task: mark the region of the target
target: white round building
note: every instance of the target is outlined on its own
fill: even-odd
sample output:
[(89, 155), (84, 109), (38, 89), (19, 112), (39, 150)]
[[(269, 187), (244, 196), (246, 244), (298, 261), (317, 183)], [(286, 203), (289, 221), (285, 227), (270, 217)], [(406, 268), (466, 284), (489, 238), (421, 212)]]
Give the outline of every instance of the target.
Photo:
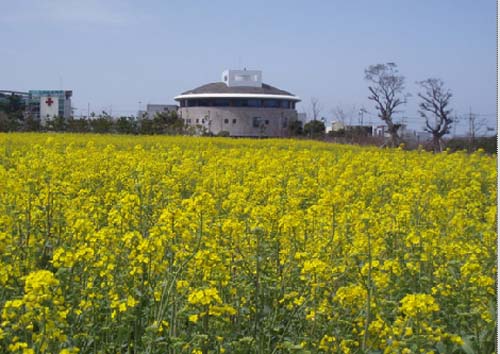
[(210, 83), (185, 92), (175, 97), (175, 100), (179, 102), (179, 114), (188, 126), (200, 126), (210, 133), (216, 134), (227, 132), (230, 136), (251, 137), (278, 137), (289, 136), (289, 124), (297, 119), (297, 112), (294, 107), (300, 98), (286, 91), (262, 83), (262, 72), (255, 70), (225, 70), (222, 75), (222, 82)]

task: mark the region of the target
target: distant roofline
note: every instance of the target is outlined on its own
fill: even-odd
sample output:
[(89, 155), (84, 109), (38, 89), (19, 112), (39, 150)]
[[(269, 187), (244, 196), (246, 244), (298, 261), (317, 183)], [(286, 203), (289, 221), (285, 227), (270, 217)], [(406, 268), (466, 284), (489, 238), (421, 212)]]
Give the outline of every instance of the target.
[(158, 103), (148, 103), (147, 102), (146, 107), (149, 106), (169, 106), (173, 107), (173, 106), (177, 107), (177, 104), (175, 103), (168, 104)]
[(21, 91), (5, 90), (0, 90), (0, 94), (10, 94), (27, 96), (30, 93)]
[(202, 93), (200, 94), (182, 94), (175, 97), (174, 96), (174, 100), (188, 99), (205, 98), (250, 98), (271, 99), (285, 99), (294, 101), (298, 102), (301, 101), (300, 97), (292, 95), (265, 94), (247, 93)]

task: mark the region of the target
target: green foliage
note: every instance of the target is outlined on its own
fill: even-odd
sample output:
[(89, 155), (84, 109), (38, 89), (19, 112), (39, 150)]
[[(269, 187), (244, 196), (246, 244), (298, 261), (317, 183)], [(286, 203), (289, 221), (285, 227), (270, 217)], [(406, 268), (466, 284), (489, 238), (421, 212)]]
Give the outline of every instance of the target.
[(161, 112), (163, 113), (158, 113), (151, 119), (146, 115), (140, 118), (139, 123), (139, 128), (138, 130), (140, 134), (155, 135), (180, 135), (185, 133), (186, 129), (184, 122), (179, 116), (178, 118), (177, 112)]
[(335, 131), (330, 131), (327, 136), (334, 137), (342, 137), (351, 138), (366, 137), (371, 136), (371, 127), (361, 126), (349, 126), (345, 128)]
[(305, 135), (311, 137), (318, 137), (324, 135), (326, 129), (324, 123), (321, 121), (317, 120), (313, 120), (306, 123), (303, 130)]
[(159, 134), (176, 135), (182, 134), (184, 130), (184, 121), (178, 116), (176, 112), (168, 112), (164, 113), (157, 113), (153, 119), (153, 130), (155, 134)]
[(85, 119), (79, 119), (70, 118), (67, 122), (67, 131), (72, 132), (79, 133), (83, 133), (90, 132), (90, 127), (89, 120)]
[(338, 130), (333, 130), (328, 132), (327, 135), (330, 137), (346, 137), (346, 129), (340, 129)]
[(231, 134), (227, 131), (219, 131), (221, 132), (217, 133), (217, 136), (220, 137), (229, 137), (230, 135)]
[(303, 125), (302, 121), (298, 120), (297, 120), (290, 122), (290, 123), (288, 127), (289, 134), (292, 136), (299, 136), (303, 134)]
[(67, 127), (67, 122), (65, 118), (60, 116), (58, 116), (51, 119), (47, 120), (45, 125), (48, 131), (57, 131), (62, 132), (66, 131)]
[(118, 118), (115, 123), (115, 129), (117, 133), (122, 134), (137, 134), (137, 122), (135, 118), (133, 117), (125, 117), (121, 116), (123, 117)]
[(0, 110), (5, 112), (8, 114), (16, 113), (21, 112), (24, 110), (25, 106), (23, 102), (21, 97), (17, 95), (12, 95), (8, 96), (4, 96), (2, 100), (0, 100)]
[(138, 124), (138, 128), (139, 134), (145, 135), (149, 135), (153, 134), (153, 120), (148, 118), (147, 116), (140, 118)]
[(91, 119), (89, 122), (91, 129), (92, 132), (99, 133), (107, 133), (112, 132), (113, 124), (114, 124), (111, 116), (110, 116), (105, 112), (103, 112), (103, 114), (94, 119)]
[(23, 113), (25, 108), (25, 106), (20, 96), (14, 95), (7, 96), (3, 95), (0, 100), (0, 131), (5, 132), (13, 131), (17, 131), (21, 129), (24, 119)]
[(479, 137), (474, 139), (473, 141), (469, 138), (452, 138), (446, 143), (446, 147), (452, 151), (466, 150), (470, 152), (482, 149), (486, 152), (492, 154), (497, 154), (497, 135), (489, 137)]
[(41, 123), (39, 119), (35, 119), (31, 114), (29, 114), (25, 117), (23, 127), (23, 131), (37, 132), (42, 130), (42, 128)]

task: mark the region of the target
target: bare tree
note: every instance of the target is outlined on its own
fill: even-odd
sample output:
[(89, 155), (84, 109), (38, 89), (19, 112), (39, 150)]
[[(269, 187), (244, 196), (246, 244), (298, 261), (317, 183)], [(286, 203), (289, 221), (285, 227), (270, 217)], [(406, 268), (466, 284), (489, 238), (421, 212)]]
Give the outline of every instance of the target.
[(370, 94), (369, 99), (375, 102), (375, 108), (378, 112), (378, 117), (386, 123), (391, 139), (390, 146), (398, 146), (401, 141), (398, 132), (401, 125), (394, 122), (393, 114), (399, 112), (395, 109), (406, 102), (406, 99), (409, 95), (403, 93), (404, 89), (404, 76), (398, 75), (397, 65), (394, 63), (370, 65), (365, 71), (365, 79), (371, 83), (369, 87)]
[(494, 128), (488, 127), (487, 120), (478, 116), (477, 114), (470, 112), (467, 119), (469, 123), (469, 129), (468, 133), (471, 146), (474, 145), (476, 137), (481, 136), (485, 136), (488, 131), (494, 131)]
[(352, 122), (353, 118), (358, 110), (355, 104), (351, 106), (347, 105), (338, 104), (338, 105), (334, 107), (331, 111), (332, 116), (333, 116), (336, 121), (341, 122), (347, 125), (352, 125)]
[(425, 130), (433, 135), (433, 146), (435, 152), (441, 152), (443, 149), (443, 144), (442, 137), (450, 132), (451, 125), (454, 121), (451, 115), (452, 109), (448, 108), (452, 93), (448, 90), (444, 88), (444, 84), (442, 80), (434, 78), (430, 78), (416, 83), (425, 91), (422, 93), (418, 93), (418, 95), (422, 100), (419, 104), (420, 109), (419, 110), (421, 117), (425, 119)]
[(322, 107), (319, 101), (316, 97), (311, 97), (311, 101), (310, 101), (312, 117), (314, 121), (318, 120)]
[(335, 120), (335, 121), (340, 122), (344, 124), (346, 124), (347, 116), (346, 112), (344, 110), (341, 105), (338, 105), (331, 111)]

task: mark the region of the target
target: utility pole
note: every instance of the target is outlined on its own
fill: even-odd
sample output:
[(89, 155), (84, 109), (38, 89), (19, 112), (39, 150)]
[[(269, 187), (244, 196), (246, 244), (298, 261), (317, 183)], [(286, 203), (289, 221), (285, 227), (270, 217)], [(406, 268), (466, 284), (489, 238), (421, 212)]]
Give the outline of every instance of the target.
[(365, 110), (367, 109), (361, 108), (359, 111), (360, 120), (359, 122), (361, 126), (363, 126), (364, 120), (364, 113), (369, 113)]
[(472, 147), (475, 141), (475, 116), (472, 112), (471, 108), (470, 107), (469, 116), (469, 133), (470, 145), (472, 149)]
[(458, 116), (456, 114), (453, 121), (453, 132), (452, 134), (454, 138), (456, 135), (456, 130), (459, 120)]

